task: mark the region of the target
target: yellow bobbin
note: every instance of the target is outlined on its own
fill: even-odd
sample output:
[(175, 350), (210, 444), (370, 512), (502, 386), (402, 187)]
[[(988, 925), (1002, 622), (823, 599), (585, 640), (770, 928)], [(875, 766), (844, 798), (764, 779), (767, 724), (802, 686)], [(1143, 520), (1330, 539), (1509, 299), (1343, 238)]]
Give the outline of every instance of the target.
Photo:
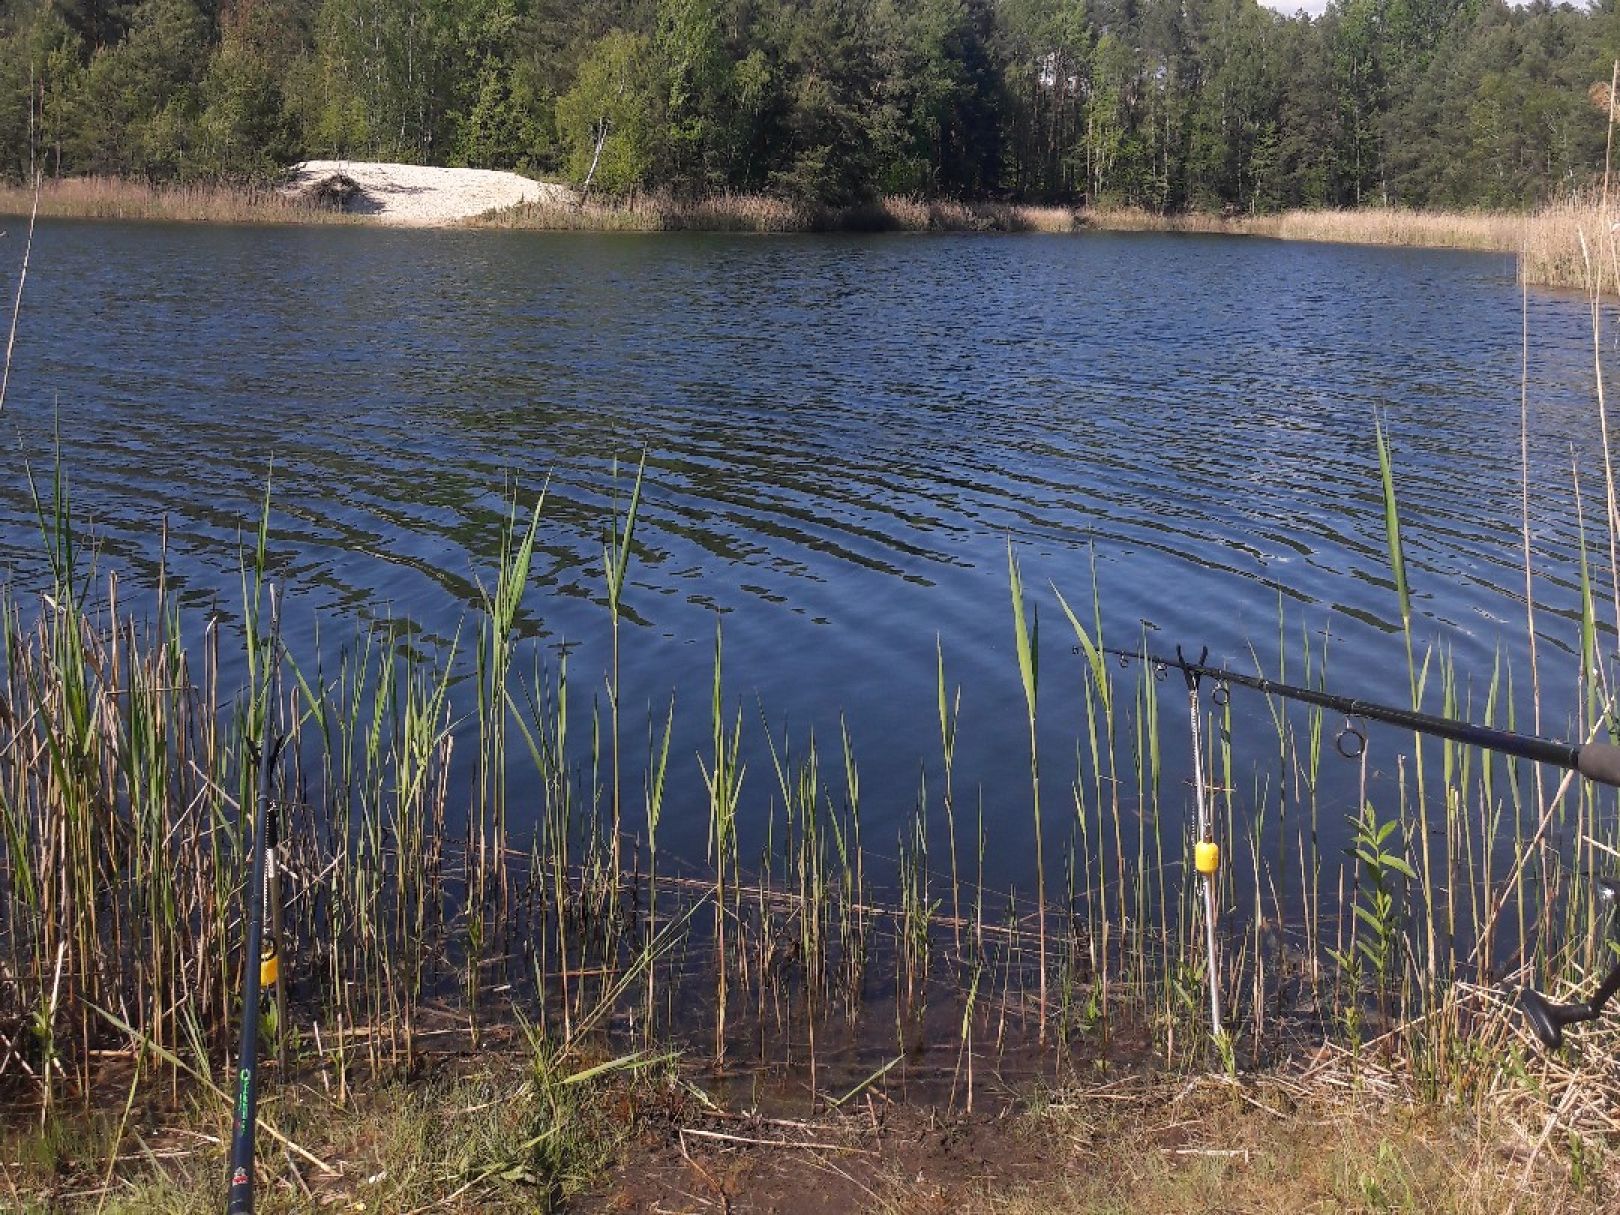
[(273, 985), (278, 981), (279, 973), (279, 954), (272, 953), (261, 958), (260, 975), (260, 981), (261, 987), (268, 987)]
[(1198, 841), (1195, 846), (1195, 867), (1200, 874), (1207, 876), (1212, 876), (1218, 871), (1220, 855), (1217, 843), (1206, 841)]

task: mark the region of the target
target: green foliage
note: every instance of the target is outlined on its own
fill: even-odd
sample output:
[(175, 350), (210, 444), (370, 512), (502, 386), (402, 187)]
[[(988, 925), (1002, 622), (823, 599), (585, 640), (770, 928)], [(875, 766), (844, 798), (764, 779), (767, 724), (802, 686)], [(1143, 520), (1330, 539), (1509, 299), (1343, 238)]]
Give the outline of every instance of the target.
[(879, 192), (1255, 213), (1293, 206), (1401, 205), (1524, 207), (1590, 183), (1601, 170), (1606, 130), (1601, 94), (1620, 36), (1613, 5), (1515, 7), (1492, 0), (1337, 0), (1322, 17), (1284, 17), (1250, 0), (300, 0), (22, 1), (0, 7), (0, 175), (112, 173), (161, 178), (263, 178), (295, 158), (323, 156), (513, 168), (585, 179), (607, 122), (594, 188), (613, 193), (771, 192), (817, 208), (860, 204)]
[(666, 83), (664, 150), (666, 180), (674, 187), (707, 190), (725, 184), (727, 154), (730, 150), (734, 85), (731, 63), (722, 28), (721, 6), (714, 0), (658, 0), (656, 48)]
[(933, 195), (978, 195), (995, 186), (999, 173), (1001, 138), (996, 94), (998, 81), (990, 43), (993, 21), (991, 6), (981, 0), (922, 0), (910, 5), (890, 1), (876, 6), (873, 17), (881, 102), (877, 116), (879, 184), (887, 192)]
[(201, 84), (203, 108), (199, 120), (199, 139), (209, 168), (217, 175), (227, 177), (265, 178), (275, 174), (278, 165), (291, 157), (293, 146), (282, 88), (282, 67), (245, 33), (227, 33)]
[(778, 28), (781, 83), (776, 122), (768, 127), (769, 145), (777, 162), (767, 179), (773, 190), (819, 207), (838, 207), (865, 201), (874, 193), (876, 158), (869, 102), (875, 88), (872, 54), (850, 0), (811, 0), (784, 13)]
[(545, 166), (556, 139), (551, 124), (553, 102), (527, 60), (514, 66), (492, 58), (480, 68), (476, 98), (460, 125), (455, 160), (469, 167), (531, 169)]
[(1349, 975), (1356, 978), (1370, 970), (1380, 1001), (1387, 1001), (1391, 982), (1397, 976), (1402, 936), (1399, 893), (1394, 881), (1398, 876), (1414, 882), (1417, 876), (1407, 861), (1388, 845), (1398, 826), (1396, 819), (1380, 822), (1371, 804), (1366, 803), (1352, 824), (1355, 834), (1350, 853), (1358, 863), (1357, 897), (1354, 903), (1355, 928), (1351, 947), (1345, 954), (1329, 951)]
[(135, 10), (127, 36), (116, 45), (95, 51), (80, 88), (67, 142), (74, 165), (88, 172), (138, 174), (157, 177), (186, 176), (195, 150), (193, 128), (199, 105), (199, 84), (207, 66), (209, 29), (207, 18), (191, 0), (150, 0)]
[(556, 110), (559, 137), (567, 151), (567, 171), (572, 180), (583, 183), (596, 165), (592, 185), (608, 193), (627, 193), (648, 184), (660, 150), (661, 90), (650, 41), (646, 36), (613, 29), (598, 41), (580, 68), (575, 86), (558, 100)]

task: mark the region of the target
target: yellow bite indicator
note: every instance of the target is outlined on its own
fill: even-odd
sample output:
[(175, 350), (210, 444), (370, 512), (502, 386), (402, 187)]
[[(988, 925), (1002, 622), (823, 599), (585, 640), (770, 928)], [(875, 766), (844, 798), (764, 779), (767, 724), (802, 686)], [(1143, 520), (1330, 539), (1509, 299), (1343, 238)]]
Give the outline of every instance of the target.
[(1207, 876), (1212, 876), (1217, 872), (1219, 865), (1219, 847), (1216, 843), (1209, 841), (1198, 841), (1195, 846), (1195, 867), (1200, 874)]

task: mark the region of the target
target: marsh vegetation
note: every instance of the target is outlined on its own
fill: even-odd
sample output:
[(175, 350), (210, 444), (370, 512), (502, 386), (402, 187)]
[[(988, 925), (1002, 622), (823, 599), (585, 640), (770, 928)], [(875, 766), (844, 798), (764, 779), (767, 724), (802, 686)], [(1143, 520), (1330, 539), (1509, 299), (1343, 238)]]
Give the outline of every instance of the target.
[[(807, 1115), (830, 1113), (869, 1087), (900, 1083), (964, 1111), (983, 1101), (984, 1077), (1102, 1077), (1127, 1064), (1240, 1075), (1307, 1062), (1304, 1072), (1518, 1110), (1528, 1126), (1552, 1108), (1565, 1141), (1599, 1153), (1612, 1127), (1600, 1062), (1614, 1032), (1594, 1027), (1565, 1061), (1542, 1059), (1518, 1026), (1508, 993), (1522, 978), (1559, 991), (1581, 987), (1611, 956), (1589, 881), (1620, 844), (1607, 796), (1453, 744), (1398, 743), (1399, 798), (1385, 805), (1362, 796), (1347, 854), (1324, 851), (1319, 777), (1336, 729), (1322, 714), (1222, 697), (1194, 703), (1210, 747), (1196, 758), (1211, 786), (1224, 853), (1217, 925), (1228, 1031), (1208, 1033), (1201, 913), (1187, 863), (1191, 829), (1162, 778), (1165, 751), (1185, 746), (1188, 700), (1151, 662), (1121, 669), (1102, 653), (1102, 611), (1081, 580), (1058, 600), (1081, 667), (1061, 693), (1041, 668), (1018, 555), (1009, 551), (1010, 621), (1030, 724), (1029, 789), (973, 787), (954, 761), (960, 710), (947, 652), (938, 652), (938, 732), (944, 787), (921, 784), (910, 824), (895, 841), (874, 841), (863, 824), (858, 740), (777, 734), (730, 694), (723, 631), (715, 632), (710, 700), (621, 721), (616, 664), (606, 672), (607, 704), (581, 716), (572, 672), (523, 646), (516, 627), (546, 506), (515, 505), (478, 614), (446, 653), (421, 653), (400, 628), (370, 630), (337, 652), (284, 653), (266, 641), (264, 531), (243, 557), (241, 631), (206, 627), (197, 646), (161, 583), (149, 618), (124, 611), (116, 577), (89, 581), (64, 482), (43, 492), (39, 516), (52, 585), (7, 607), (1, 758), (5, 1077), (49, 1120), (101, 1090), (108, 1053), (124, 1062), (129, 1093), (210, 1091), (235, 1021), (245, 805), (263, 728), (284, 739), (273, 776), (289, 880), (280, 955), (289, 1015), (268, 1030), (288, 1076), (315, 1072), (338, 1096), (416, 1072), (449, 1040), (465, 1051), (521, 1026), (531, 1056), (565, 1087), (668, 1063), (671, 1048), (752, 1083), (790, 1068)], [(1391, 566), (1407, 631), (1412, 699), (1451, 715), (1522, 728), (1510, 670), (1474, 691), (1445, 653), (1412, 643), (1392, 460), (1380, 437)], [(700, 796), (710, 815), (708, 865), (695, 867), (659, 853), (675, 715), (695, 710), (709, 719)], [(1038, 862), (1033, 890), (988, 890), (981, 875), (998, 819), (1034, 814)], [(1042, 788), (1038, 708), (1062, 693), (1083, 701), (1078, 777)], [(1595, 588), (1582, 555), (1581, 734), (1608, 729)], [(639, 478), (604, 552), (609, 630), (617, 629), (641, 491)], [(1280, 639), (1276, 663), (1310, 684), (1324, 679), (1324, 654)], [(1272, 734), (1273, 761), (1241, 769), (1231, 741), (1260, 720)], [(772, 769), (754, 772), (739, 761), (743, 731), (765, 730)], [(764, 848), (744, 854), (736, 825), (750, 815), (764, 824)], [(452, 713), (451, 685), (465, 679), (477, 692), (470, 720)], [(241, 652), (242, 687), (222, 683), (226, 649)], [(452, 783), (453, 755), (471, 748), (471, 783)], [(514, 828), (514, 802), (533, 808), (532, 832)], [(524, 1150), (551, 1152), (543, 1127)]]

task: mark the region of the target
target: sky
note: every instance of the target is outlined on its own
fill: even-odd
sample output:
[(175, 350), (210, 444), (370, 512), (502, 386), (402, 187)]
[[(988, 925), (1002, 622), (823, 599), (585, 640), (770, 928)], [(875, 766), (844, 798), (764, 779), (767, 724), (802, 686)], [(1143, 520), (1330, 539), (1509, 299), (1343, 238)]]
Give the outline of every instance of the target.
[[(1262, 5), (1290, 16), (1302, 9), (1312, 16), (1320, 16), (1325, 9), (1329, 0), (1258, 0)], [(1520, 4), (1523, 0), (1509, 0), (1514, 4)]]
[(1328, 0), (1259, 0), (1264, 6), (1286, 14), (1291, 15), (1301, 9), (1314, 16), (1319, 15), (1324, 11)]

